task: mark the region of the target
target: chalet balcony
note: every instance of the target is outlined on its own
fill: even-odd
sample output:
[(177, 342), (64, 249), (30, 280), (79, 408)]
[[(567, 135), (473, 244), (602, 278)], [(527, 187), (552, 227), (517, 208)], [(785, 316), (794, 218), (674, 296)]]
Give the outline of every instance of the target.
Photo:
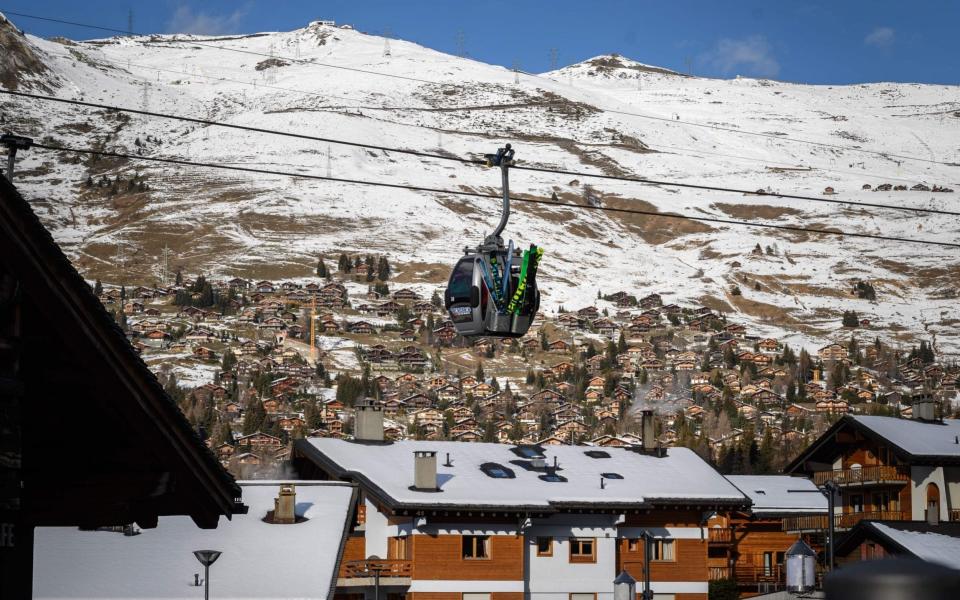
[(723, 545), (732, 543), (732, 530), (725, 528), (710, 528), (708, 531), (708, 542), (711, 544)]
[(396, 586), (405, 587), (410, 585), (412, 573), (412, 561), (400, 559), (382, 559), (378, 560), (357, 560), (344, 562), (337, 583), (337, 587), (361, 587), (374, 585), (379, 574), (379, 586), (384, 587)]
[(813, 480), (817, 486), (821, 486), (831, 480), (841, 487), (855, 485), (878, 484), (902, 484), (910, 481), (909, 471), (901, 467), (889, 466), (871, 466), (857, 469), (849, 469), (815, 472)]
[[(883, 521), (907, 521), (912, 520), (912, 515), (906, 512), (898, 511), (876, 511), (872, 512), (846, 513), (833, 516), (835, 530), (845, 530), (853, 527), (862, 520)], [(828, 515), (808, 515), (807, 516), (787, 517), (783, 519), (783, 530), (788, 532), (807, 531), (819, 531), (828, 529)]]

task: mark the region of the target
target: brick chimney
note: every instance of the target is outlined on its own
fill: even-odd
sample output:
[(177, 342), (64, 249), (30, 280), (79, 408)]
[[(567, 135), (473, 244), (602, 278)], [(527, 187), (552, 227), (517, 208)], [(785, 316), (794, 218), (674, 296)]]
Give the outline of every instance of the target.
[(273, 523), (278, 524), (292, 524), (296, 522), (295, 505), (296, 507), (296, 493), (294, 484), (281, 484), (278, 497), (275, 500), (273, 516)]
[(435, 491), (438, 489), (437, 480), (437, 470), (436, 451), (415, 451), (414, 478), (414, 489), (425, 491)]
[(354, 424), (354, 439), (358, 441), (384, 441), (383, 408), (371, 399), (359, 402), (355, 405)]

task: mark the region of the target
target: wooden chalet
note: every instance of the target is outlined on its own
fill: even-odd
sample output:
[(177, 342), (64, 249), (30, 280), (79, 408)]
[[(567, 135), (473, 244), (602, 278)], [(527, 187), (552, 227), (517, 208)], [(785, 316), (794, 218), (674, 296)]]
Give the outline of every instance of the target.
[[(124, 335), (21, 196), (7, 180), (0, 177), (0, 391), (3, 431), (0, 437), (0, 528), (0, 598), (15, 600), (32, 598), (35, 528), (51, 526), (118, 527), (135, 523), (142, 528), (156, 527), (160, 515), (189, 515), (200, 528), (215, 528), (220, 517), (242, 512), (239, 487), (207, 448), (126, 339)], [(85, 460), (75, 460), (77, 432), (83, 432)]]
[[(960, 420), (904, 419), (890, 417), (845, 415), (784, 469), (788, 473), (807, 475), (820, 486), (832, 480), (840, 489), (836, 513), (833, 517), (836, 529), (849, 529), (862, 520), (916, 521), (934, 517), (941, 522), (960, 521), (960, 443)], [(928, 401), (913, 405), (913, 414), (933, 416)], [(824, 522), (801, 522), (794, 525), (798, 528), (807, 529), (823, 528)]]
[[(380, 564), (389, 574), (381, 577), (381, 593), (414, 600), (482, 596), (487, 598), (566, 597), (571, 588), (592, 597), (609, 596), (612, 580), (623, 570), (640, 579), (644, 553), (637, 541), (646, 530), (655, 536), (651, 575), (653, 592), (684, 600), (707, 600), (708, 588), (708, 545), (701, 538), (704, 511), (746, 509), (749, 503), (743, 494), (688, 449), (672, 448), (658, 454), (646, 454), (633, 448), (568, 446), (559, 438), (532, 445), (423, 441), (378, 442), (309, 438), (295, 442), (292, 463), (302, 477), (350, 481), (359, 487), (358, 518), (347, 539), (334, 598), (348, 599), (370, 580), (363, 579), (369, 568)], [(476, 435), (468, 429), (460, 437), (473, 439)]]
[(751, 500), (752, 506), (747, 510), (718, 513), (709, 520), (707, 526), (707, 539), (710, 548), (708, 562), (709, 575), (712, 580), (731, 579), (736, 582), (742, 598), (765, 592), (781, 590), (785, 588), (785, 552), (801, 537), (816, 550), (821, 549), (821, 536), (785, 530), (784, 519), (801, 517), (824, 518), (827, 513), (827, 500), (809, 479), (778, 475), (731, 475), (726, 478)]

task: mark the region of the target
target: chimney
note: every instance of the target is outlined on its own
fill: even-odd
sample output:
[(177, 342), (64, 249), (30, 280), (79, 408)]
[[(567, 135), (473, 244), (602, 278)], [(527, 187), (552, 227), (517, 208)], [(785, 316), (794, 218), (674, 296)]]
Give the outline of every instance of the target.
[(654, 420), (654, 411), (651, 409), (642, 409), (641, 414), (642, 447), (645, 453), (654, 453), (656, 446)]
[(358, 402), (355, 406), (354, 425), (354, 439), (358, 441), (384, 441), (383, 407), (377, 404), (371, 398), (365, 401)]
[(912, 408), (912, 416), (914, 420), (933, 421), (935, 418), (935, 401), (928, 395), (923, 395), (918, 397), (913, 401)]
[(435, 491), (438, 489), (437, 480), (437, 468), (436, 451), (414, 451), (415, 458), (414, 471), (414, 484), (413, 489), (423, 491)]
[(280, 487), (279, 496), (275, 499), (275, 503), (272, 523), (279, 524), (292, 524), (296, 522), (296, 516), (295, 511), (296, 499), (295, 484), (282, 484)]

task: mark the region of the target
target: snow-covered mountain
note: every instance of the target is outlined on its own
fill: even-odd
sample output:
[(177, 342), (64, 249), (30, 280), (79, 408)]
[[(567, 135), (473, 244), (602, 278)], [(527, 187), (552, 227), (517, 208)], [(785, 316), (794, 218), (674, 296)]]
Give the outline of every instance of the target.
[[(960, 194), (862, 190), (863, 184), (942, 185), (960, 190), (960, 165), (960, 148), (960, 91), (958, 87), (884, 83), (844, 86), (810, 86), (751, 79), (720, 80), (691, 77), (610, 54), (541, 75), (529, 75), (434, 51), (405, 41), (378, 37), (317, 22), (296, 31), (222, 37), (178, 36), (125, 37), (81, 42), (24, 37), (6, 20), (0, 26), (0, 84), (3, 88), (426, 152), (475, 157), (511, 141), (522, 164), (816, 196), (831, 186), (837, 199), (958, 210)], [(183, 265), (186, 271), (265, 278), (310, 276), (318, 255), (346, 252), (385, 253), (400, 267), (400, 283), (442, 283), (465, 244), (474, 244), (497, 223), (500, 208), (495, 200), (102, 158), (98, 160), (39, 150), (24, 153), (17, 182), (82, 272), (108, 281), (149, 282), (159, 278), (164, 245), (170, 248), (171, 266)], [(943, 248), (520, 204), (516, 206), (506, 233), (520, 243), (537, 242), (547, 250), (540, 272), (547, 310), (592, 304), (599, 291), (661, 292), (669, 303), (706, 303), (755, 326), (753, 330), (809, 345), (848, 335), (838, 331), (841, 312), (856, 309), (882, 337), (910, 341), (935, 334), (939, 350), (959, 351), (957, 291), (960, 252)], [(500, 173), (446, 161), (97, 110), (0, 95), (1, 127), (53, 143), (346, 178), (498, 194)], [(588, 189), (606, 205), (957, 242), (960, 218), (849, 206), (513, 171), (513, 193), (583, 203)], [(85, 186), (88, 175), (128, 178), (138, 172), (150, 190), (109, 195), (109, 188)], [(850, 295), (854, 281), (870, 281), (878, 292), (875, 303)], [(757, 244), (771, 253), (752, 253)]]

